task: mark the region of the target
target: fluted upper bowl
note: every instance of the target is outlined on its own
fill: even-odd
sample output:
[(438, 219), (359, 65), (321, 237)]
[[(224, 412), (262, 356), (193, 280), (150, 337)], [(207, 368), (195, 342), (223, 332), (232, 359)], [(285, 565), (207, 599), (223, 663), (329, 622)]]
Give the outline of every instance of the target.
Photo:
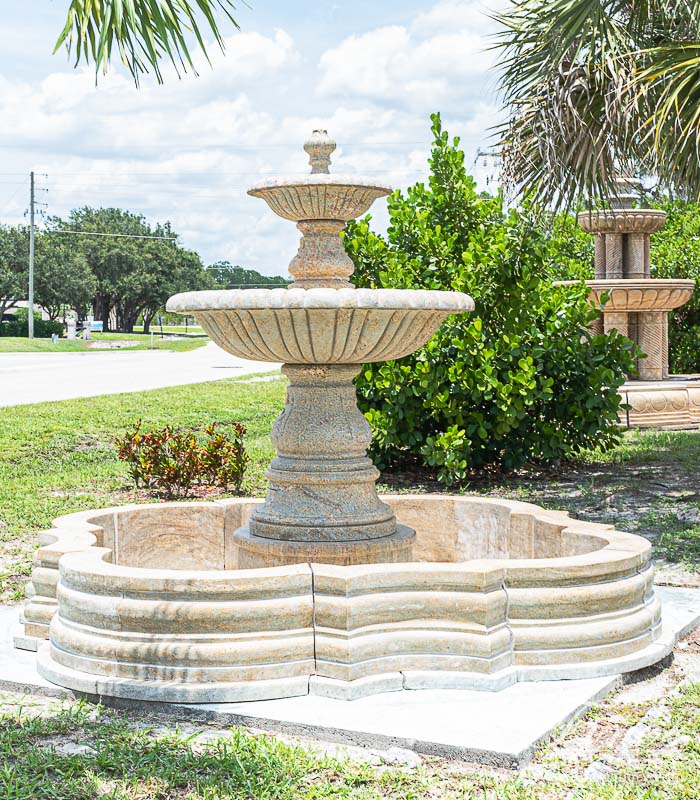
[(393, 192), (391, 187), (366, 178), (350, 177), (322, 173), (310, 175), (296, 179), (272, 179), (257, 184), (247, 191), (249, 195), (263, 198), (274, 212), (285, 219), (297, 222), (305, 220), (335, 220), (345, 222), (361, 216), (366, 212), (375, 200)]
[(655, 209), (638, 208), (636, 209), (606, 209), (579, 213), (577, 218), (579, 224), (585, 231), (593, 234), (598, 233), (653, 233), (663, 228), (666, 220), (666, 211)]
[[(605, 279), (585, 281), (590, 290), (590, 299), (593, 304), (600, 305), (602, 295), (607, 293), (609, 298), (605, 306), (606, 311), (634, 312), (643, 311), (669, 311), (682, 305), (689, 301), (693, 293), (695, 281), (687, 279), (648, 279)], [(554, 285), (569, 285), (577, 283), (576, 281), (562, 281)]]
[(251, 360), (299, 364), (356, 364), (400, 358), (413, 352), (425, 343), (449, 315), (474, 310), (473, 298), (463, 293), (442, 291), (345, 289), (314, 288), (310, 289), (277, 289), (225, 290), (182, 293), (171, 297), (167, 304), (168, 311), (193, 314), (212, 339), (222, 348), (236, 356)]

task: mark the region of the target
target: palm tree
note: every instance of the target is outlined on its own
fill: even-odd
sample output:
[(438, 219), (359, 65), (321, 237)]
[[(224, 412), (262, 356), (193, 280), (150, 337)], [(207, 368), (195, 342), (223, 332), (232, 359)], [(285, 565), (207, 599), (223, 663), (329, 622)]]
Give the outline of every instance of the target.
[(502, 87), (508, 119), (499, 129), (505, 180), (509, 185), (555, 206), (571, 204), (583, 195), (592, 200), (608, 198), (614, 190), (613, 175), (618, 171), (656, 176), (662, 186), (684, 197), (700, 197), (700, 0), (511, 0), (512, 8), (497, 17), (503, 27), (496, 40), (503, 57)]
[(187, 36), (194, 37), (206, 57), (204, 37), (205, 31), (213, 34), (216, 44), (223, 50), (224, 44), (217, 20), (218, 13), (238, 28), (232, 13), (235, 8), (233, 0), (71, 0), (65, 26), (58, 39), (54, 52), (64, 45), (75, 57), (76, 65), (82, 60), (94, 64), (97, 72), (106, 72), (114, 50), (118, 53), (137, 84), (140, 75), (152, 69), (160, 83), (163, 79), (160, 63), (163, 58), (169, 59), (178, 73), (195, 69), (188, 47)]

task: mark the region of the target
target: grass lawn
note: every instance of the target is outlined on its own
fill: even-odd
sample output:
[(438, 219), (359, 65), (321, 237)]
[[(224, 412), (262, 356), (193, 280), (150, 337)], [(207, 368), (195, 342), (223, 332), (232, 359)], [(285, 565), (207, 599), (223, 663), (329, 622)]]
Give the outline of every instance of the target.
[[(174, 333), (184, 335), (201, 335), (204, 333), (204, 329), (200, 326), (195, 324), (191, 324), (186, 327), (183, 323), (183, 325), (163, 325), (163, 332), (168, 333)], [(161, 329), (159, 325), (152, 323), (151, 328), (155, 334), (159, 334)], [(143, 326), (136, 325), (133, 330), (136, 332), (142, 332)]]
[[(53, 352), (112, 352), (120, 350), (145, 350), (150, 349), (151, 336), (146, 334), (93, 333), (91, 341), (61, 339), (54, 345), (50, 339), (39, 338), (31, 340), (27, 338), (17, 337), (0, 337), (0, 353)], [(208, 337), (196, 337), (175, 339), (168, 337), (160, 338), (159, 334), (154, 332), (154, 349), (161, 349), (181, 352), (195, 349), (202, 346), (208, 342)], [(110, 342), (114, 343), (115, 347), (105, 347)], [(121, 346), (115, 345), (122, 342)]]

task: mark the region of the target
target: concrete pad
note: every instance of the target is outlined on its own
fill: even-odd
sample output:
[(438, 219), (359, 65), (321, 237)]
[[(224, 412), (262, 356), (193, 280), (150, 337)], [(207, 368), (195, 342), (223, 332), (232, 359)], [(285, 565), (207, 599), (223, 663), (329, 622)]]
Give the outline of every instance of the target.
[(425, 754), (490, 764), (508, 768), (517, 768), (528, 762), (541, 742), (547, 739), (556, 728), (584, 711), (623, 682), (620, 676), (585, 680), (515, 684), (499, 692), (485, 692), (477, 690), (430, 690), (394, 692), (348, 701), (312, 696), (242, 704), (199, 705), (191, 708), (211, 714), (226, 724), (243, 724), (252, 727), (378, 748), (401, 747)]
[(73, 695), (70, 691), (51, 683), (40, 676), (36, 668), (36, 652), (28, 649), (15, 649), (13, 640), (22, 630), (19, 624), (19, 615), (21, 606), (0, 606), (0, 690), (32, 693), (47, 696), (64, 697)]
[[(618, 675), (572, 680), (551, 680), (514, 683), (497, 692), (469, 689), (405, 690), (400, 690), (395, 675), (388, 678), (386, 693), (350, 700), (312, 694), (284, 699), (235, 703), (210, 703), (179, 705), (122, 700), (98, 696), (91, 698), (114, 706), (165, 711), (170, 717), (208, 719), (220, 725), (243, 725), (264, 730), (384, 749), (394, 745), (422, 753), (513, 768), (522, 767), (528, 762), (540, 744), (548, 739), (557, 728), (580, 715), (630, 678)], [(11, 639), (18, 628), (19, 606), (0, 607), (0, 689), (31, 692), (54, 696), (72, 696), (72, 692), (49, 683), (36, 673), (34, 653), (13, 648)], [(664, 629), (679, 638), (700, 623), (700, 590), (656, 586), (663, 608)]]

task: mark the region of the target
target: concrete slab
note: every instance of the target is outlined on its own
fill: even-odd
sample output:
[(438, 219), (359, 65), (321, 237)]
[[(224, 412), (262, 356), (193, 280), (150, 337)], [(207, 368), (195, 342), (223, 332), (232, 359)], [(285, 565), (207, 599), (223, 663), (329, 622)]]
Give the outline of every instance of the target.
[[(326, 740), (384, 748), (396, 746), (422, 753), (513, 768), (524, 767), (542, 742), (546, 741), (557, 728), (583, 713), (612, 690), (635, 676), (594, 677), (578, 680), (549, 680), (517, 683), (495, 692), (468, 689), (396, 691), (348, 701), (313, 695), (270, 701), (176, 705), (96, 698), (105, 704), (162, 711), (171, 717), (207, 719), (224, 726), (238, 725)], [(19, 607), (0, 607), (0, 689), (38, 693), (54, 696), (72, 696), (72, 692), (53, 685), (39, 676), (34, 665), (35, 653), (14, 649), (11, 638), (18, 630)], [(665, 587), (656, 587), (663, 606), (664, 626), (681, 637), (700, 623), (700, 590)]]

